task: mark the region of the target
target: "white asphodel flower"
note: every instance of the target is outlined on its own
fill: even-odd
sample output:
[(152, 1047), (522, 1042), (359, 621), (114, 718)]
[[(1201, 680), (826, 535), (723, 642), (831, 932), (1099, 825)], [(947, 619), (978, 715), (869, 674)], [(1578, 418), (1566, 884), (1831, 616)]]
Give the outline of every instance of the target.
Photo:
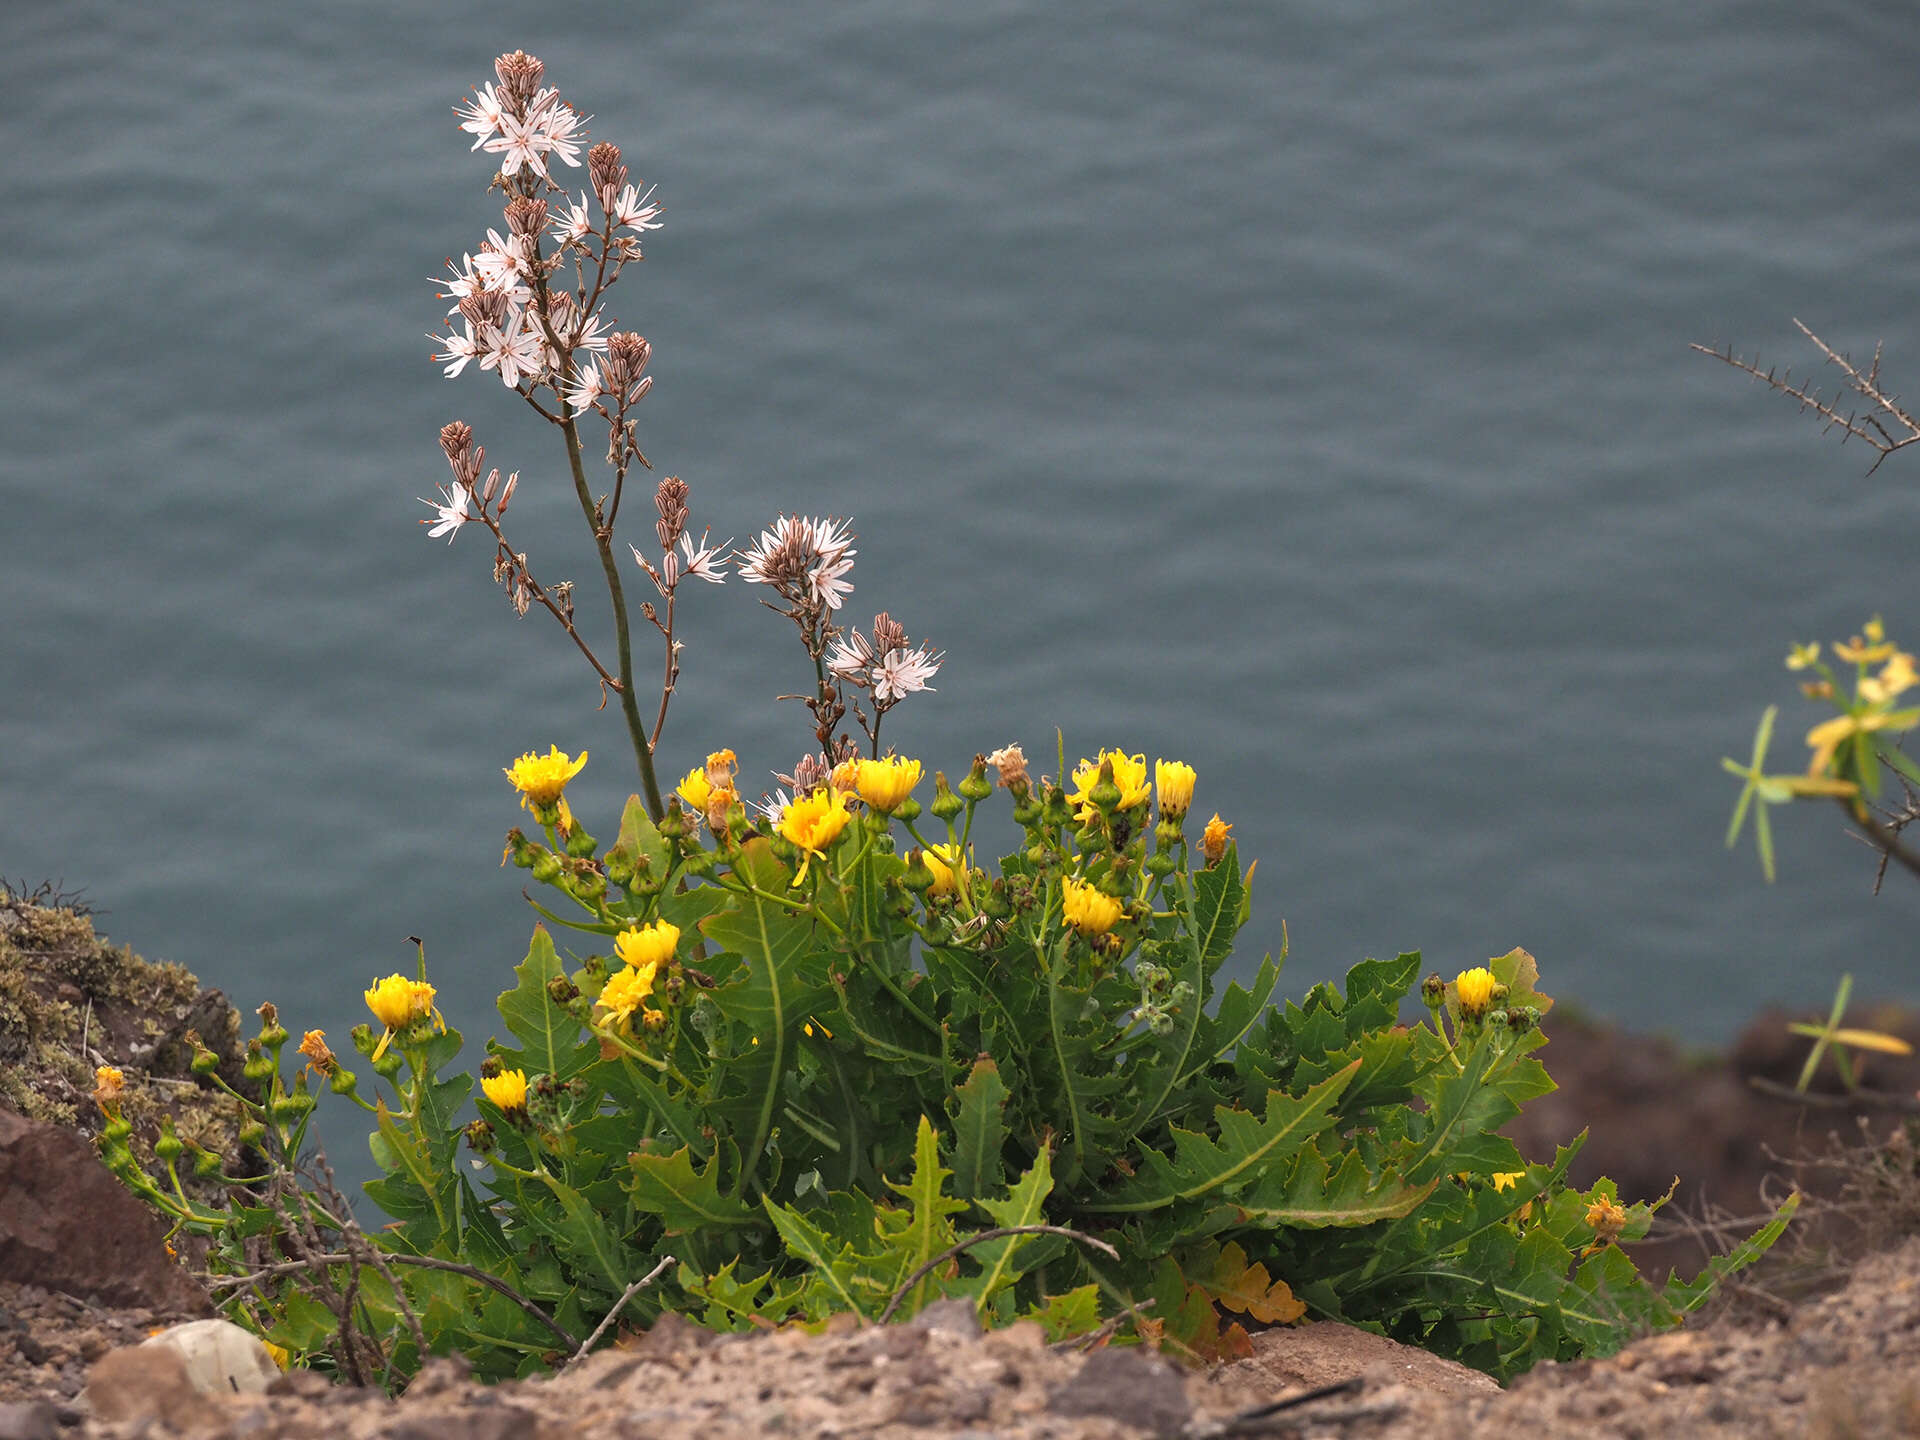
[(432, 525), (429, 534), (430, 538), (438, 538), (444, 534), (448, 536), (450, 545), (457, 535), (458, 529), (474, 517), (467, 510), (470, 492), (466, 487), (452, 483), (436, 487), (441, 498), (437, 501), (421, 498), (420, 502), (435, 510), (436, 516), (431, 520), (424, 519), (419, 523)]
[(912, 650), (896, 649), (888, 652), (873, 669), (873, 696), (877, 702), (896, 701), (911, 693), (933, 689), (926, 683), (937, 672), (942, 656), (922, 648)]
[(763, 816), (772, 824), (778, 825), (793, 800), (784, 789), (776, 789), (771, 796), (763, 796), (762, 801), (750, 807), (757, 813)]
[(503, 330), (487, 325), (479, 338), (482, 344), (481, 369), (498, 369), (503, 384), (515, 389), (523, 376), (530, 379), (537, 378), (545, 366), (545, 346), (543, 337), (515, 315)]
[(512, 262), (495, 257), (483, 247), (479, 261), (471, 254), (463, 254), (459, 262), (447, 260), (448, 275), (444, 277), (428, 277), (436, 284), (446, 286), (439, 298), (450, 298), (455, 302), (448, 310), (449, 315), (457, 312), (459, 301), (481, 291), (502, 290), (510, 304), (524, 306), (532, 301), (532, 291), (524, 282), (512, 275)]
[(643, 194), (633, 184), (627, 184), (617, 198), (611, 212), (615, 224), (641, 232), (664, 228), (658, 218), (662, 208), (657, 204), (648, 203), (653, 192), (652, 186)]
[(548, 175), (546, 156), (552, 153), (568, 165), (578, 168), (581, 139), (575, 138), (584, 122), (571, 108), (558, 100), (556, 90), (543, 90), (532, 103), (524, 120), (502, 112), (497, 123), (497, 134), (485, 140), (483, 148), (490, 154), (499, 155), (501, 172), (508, 176), (516, 175), (523, 165), (544, 178)]
[(504, 114), (500, 95), (493, 82), (487, 82), (483, 89), (476, 91), (472, 100), (454, 108), (456, 115), (462, 117), (459, 128), (475, 135), (475, 140), (469, 151), (480, 149), (499, 129)]
[(590, 360), (576, 366), (575, 379), (564, 393), (566, 403), (575, 415), (581, 415), (588, 411), (603, 393), (603, 380), (597, 364)]
[(445, 365), (444, 373), (447, 379), (457, 377), (468, 363), (480, 357), (482, 349), (470, 323), (463, 323), (462, 331), (443, 336), (430, 334), (426, 337), (440, 345), (440, 350), (431, 357), (434, 361)]
[(574, 243), (582, 240), (595, 229), (588, 206), (588, 197), (583, 191), (580, 201), (576, 204), (569, 195), (565, 196), (565, 209), (558, 211), (550, 222), (550, 228), (556, 239), (562, 244)]
[(831, 610), (839, 610), (846, 595), (852, 592), (854, 586), (843, 578), (852, 567), (852, 555), (846, 554), (815, 569), (809, 577), (811, 589), (816, 600)]

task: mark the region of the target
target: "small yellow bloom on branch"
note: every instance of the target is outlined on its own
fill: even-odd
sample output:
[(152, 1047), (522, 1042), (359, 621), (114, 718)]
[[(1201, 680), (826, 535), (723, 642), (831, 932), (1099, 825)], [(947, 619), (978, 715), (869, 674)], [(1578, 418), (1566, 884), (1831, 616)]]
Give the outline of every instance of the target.
[(125, 1089), (125, 1079), (122, 1070), (112, 1066), (101, 1066), (96, 1068), (95, 1075), (96, 1086), (92, 1096), (102, 1110), (110, 1114), (117, 1105)]
[(860, 799), (880, 814), (890, 814), (904, 803), (923, 774), (919, 760), (890, 756), (883, 759), (859, 759), (854, 776), (854, 788)]
[(1197, 775), (1193, 767), (1182, 762), (1156, 760), (1155, 779), (1161, 816), (1166, 819), (1178, 820), (1184, 817), (1190, 807)]
[(624, 1027), (632, 1015), (653, 992), (658, 967), (654, 962), (636, 966), (627, 966), (607, 981), (600, 994), (596, 1008), (604, 1021), (617, 1028)]
[(435, 987), (427, 982), (411, 980), (396, 973), (382, 979), (364, 993), (365, 1004), (386, 1030), (372, 1057), (376, 1061), (382, 1057), (396, 1034), (421, 1021), (431, 1018), (444, 1025), (435, 1006)]
[(851, 817), (844, 794), (838, 788), (825, 787), (791, 801), (782, 815), (777, 827), (779, 834), (807, 855), (793, 883), (797, 885), (803, 880), (813, 859), (823, 856), (826, 849), (837, 841)]
[(1097, 890), (1094, 886), (1069, 877), (1062, 881), (1063, 907), (1066, 921), (1083, 935), (1090, 937), (1107, 934), (1121, 918), (1123, 907), (1120, 901)]
[(616, 936), (615, 947), (618, 957), (627, 965), (637, 968), (645, 966), (656, 967), (672, 959), (681, 933), (679, 928), (663, 920), (657, 920), (646, 926), (628, 930)]
[(1484, 967), (1476, 967), (1459, 973), (1454, 984), (1461, 1017), (1469, 1021), (1479, 1021), (1486, 1015), (1497, 981), (1491, 970)]
[(1201, 848), (1204, 859), (1209, 867), (1218, 864), (1224, 858), (1233, 824), (1224, 822), (1216, 811), (1205, 826), (1202, 837)]
[(527, 1101), (528, 1083), (525, 1071), (516, 1069), (502, 1072), (495, 1076), (481, 1076), (481, 1087), (486, 1099), (503, 1112), (513, 1114), (525, 1111)]
[(1102, 750), (1094, 759), (1083, 759), (1076, 765), (1073, 776), (1074, 791), (1066, 797), (1076, 807), (1081, 824), (1089, 823), (1099, 812), (1091, 796), (1099, 783), (1103, 764), (1110, 763), (1113, 783), (1121, 793), (1115, 809), (1126, 810), (1145, 804), (1152, 793), (1144, 754), (1130, 756), (1117, 750)]
[(562, 815), (563, 793), (567, 783), (587, 764), (588, 752), (583, 751), (577, 760), (560, 751), (557, 746), (550, 746), (550, 752), (544, 757), (531, 752), (525, 753), (503, 772), (522, 797), (521, 804), (545, 824), (563, 823), (571, 817)]

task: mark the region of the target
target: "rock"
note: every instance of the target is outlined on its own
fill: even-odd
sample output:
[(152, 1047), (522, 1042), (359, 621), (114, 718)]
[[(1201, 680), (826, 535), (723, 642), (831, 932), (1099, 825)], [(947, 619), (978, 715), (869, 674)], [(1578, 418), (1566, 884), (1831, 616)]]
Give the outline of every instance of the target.
[(88, 1143), (70, 1131), (0, 1110), (0, 1273), (11, 1279), (116, 1306), (141, 1307), (177, 1313), (204, 1314), (212, 1309), (206, 1295), (165, 1253), (161, 1218), (124, 1187), (100, 1161)]
[(194, 1386), (184, 1359), (174, 1347), (142, 1345), (110, 1351), (90, 1369), (85, 1395), (86, 1404), (96, 1419), (111, 1423), (158, 1422), (186, 1435), (206, 1434), (224, 1426), (226, 1417), (223, 1405)]
[(1465, 1396), (1499, 1392), (1499, 1385), (1485, 1373), (1364, 1330), (1333, 1321), (1320, 1321), (1301, 1326), (1267, 1330), (1252, 1336), (1253, 1356), (1231, 1368), (1250, 1373), (1271, 1389), (1312, 1389), (1360, 1377), (1448, 1395)]
[(206, 1319), (175, 1325), (144, 1342), (143, 1347), (172, 1348), (183, 1360), (190, 1382), (203, 1394), (264, 1394), (281, 1372), (260, 1340), (237, 1325), (221, 1319)]
[(1144, 1429), (1164, 1440), (1173, 1440), (1182, 1433), (1193, 1413), (1182, 1374), (1169, 1363), (1138, 1347), (1100, 1349), (1091, 1353), (1074, 1378), (1052, 1392), (1047, 1408), (1058, 1415), (1108, 1417)]
[(55, 1440), (59, 1432), (59, 1412), (52, 1404), (42, 1401), (0, 1404), (0, 1440)]
[(963, 1297), (951, 1297), (934, 1301), (923, 1308), (909, 1323), (914, 1328), (927, 1331), (941, 1331), (969, 1337), (982, 1333), (975, 1302)]

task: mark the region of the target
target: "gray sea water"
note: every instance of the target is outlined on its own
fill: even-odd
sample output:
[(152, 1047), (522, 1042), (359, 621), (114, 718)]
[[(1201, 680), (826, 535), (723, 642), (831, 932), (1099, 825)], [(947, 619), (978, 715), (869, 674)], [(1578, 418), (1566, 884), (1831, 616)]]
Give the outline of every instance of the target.
[[(444, 311), (429, 277), (501, 222), (450, 110), (502, 49), (527, 47), (667, 209), (611, 309), (656, 347), (643, 446), (693, 486), (696, 525), (745, 539), (781, 511), (851, 514), (860, 535), (853, 614), (884, 608), (948, 653), (936, 687), (889, 718), (891, 740), (950, 772), (1001, 743), (1184, 757), (1259, 869), (1244, 965), (1291, 935), (1290, 989), (1412, 947), (1448, 972), (1524, 944), (1556, 996), (1699, 1043), (1721, 1042), (1762, 1002), (1820, 1007), (1843, 969), (1869, 994), (1917, 1000), (1914, 885), (1868, 899), (1873, 864), (1828, 808), (1780, 814), (1780, 883), (1720, 844), (1736, 787), (1717, 767), (1780, 700), (1782, 769), (1815, 718), (1779, 665), (1790, 641), (1845, 636), (1877, 609), (1913, 643), (1915, 461), (1845, 447), (1687, 342), (1727, 343), (1817, 367), (1790, 317), (1920, 382), (1920, 31), (1908, 6), (1865, 3), (891, 4), (135, 6), (71, 0), (9, 14), (0, 568), (0, 875), (83, 887), (113, 935), (305, 1026), (345, 1031), (371, 976), (412, 964), (405, 936), (423, 935), (451, 1017), (478, 1036), (534, 921), (499, 845), (519, 815), (500, 768), (524, 748), (591, 749), (574, 807), (603, 836), (634, 779), (618, 721), (552, 624), (510, 613), (472, 531), (448, 548), (415, 524), (443, 469), (435, 431), (460, 416), (522, 483), (511, 520), (541, 575), (577, 575), (592, 624), (593, 567), (553, 434), (482, 374), (442, 380), (425, 337)], [(724, 743), (764, 782), (802, 749), (803, 656), (751, 591), (735, 583), (696, 595), (663, 766), (676, 774)]]

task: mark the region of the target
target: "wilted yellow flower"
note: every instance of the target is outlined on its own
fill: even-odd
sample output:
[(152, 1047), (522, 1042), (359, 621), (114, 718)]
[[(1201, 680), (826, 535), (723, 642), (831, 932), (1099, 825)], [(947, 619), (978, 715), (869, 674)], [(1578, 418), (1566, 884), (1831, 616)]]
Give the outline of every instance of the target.
[(619, 958), (629, 966), (659, 965), (673, 958), (681, 930), (665, 920), (657, 920), (646, 926), (627, 930), (615, 936), (615, 948)]
[(119, 1101), (125, 1089), (125, 1079), (122, 1071), (115, 1066), (97, 1066), (95, 1074), (96, 1086), (92, 1097), (103, 1110), (110, 1111)]
[(502, 1111), (510, 1114), (526, 1110), (528, 1083), (524, 1070), (505, 1070), (494, 1076), (481, 1076), (481, 1087), (486, 1099)]
[(1455, 984), (1460, 1013), (1463, 1018), (1476, 1021), (1484, 1017), (1489, 1007), (1497, 980), (1491, 971), (1484, 967), (1476, 967), (1460, 973), (1456, 978)]
[(324, 1030), (310, 1030), (305, 1033), (297, 1051), (308, 1059), (310, 1069), (322, 1077), (331, 1077), (338, 1068), (337, 1059), (326, 1042)]
[(384, 1054), (396, 1033), (419, 1021), (429, 1018), (440, 1019), (435, 1003), (435, 987), (426, 982), (410, 980), (396, 973), (380, 980), (364, 993), (365, 1004), (386, 1030), (372, 1057), (377, 1060)]
[(854, 787), (860, 798), (876, 812), (890, 814), (906, 801), (911, 791), (921, 778), (922, 768), (918, 760), (889, 756), (884, 759), (858, 759), (854, 774)]
[(941, 896), (953, 893), (963, 881), (969, 869), (957, 843), (944, 843), (928, 846), (922, 853), (923, 861), (933, 876), (933, 884), (928, 891), (931, 896)]
[(1889, 702), (1920, 681), (1920, 674), (1915, 673), (1915, 656), (1906, 652), (1896, 652), (1885, 664), (1878, 676), (1869, 676), (1859, 679), (1856, 692), (1860, 698), (1874, 704), (1883, 704)]
[(557, 746), (550, 746), (550, 752), (544, 757), (529, 751), (519, 757), (514, 764), (503, 772), (522, 796), (522, 807), (535, 811), (556, 806), (560, 801), (566, 785), (587, 763), (589, 752), (583, 751), (577, 760), (560, 751)]
[(851, 817), (844, 794), (838, 788), (824, 787), (806, 796), (795, 798), (786, 808), (777, 825), (778, 833), (805, 853), (807, 857), (793, 883), (797, 885), (805, 876), (813, 858), (823, 855), (825, 850), (837, 840)]
[(1197, 776), (1193, 767), (1182, 762), (1157, 760), (1155, 767), (1155, 781), (1162, 818), (1177, 820), (1183, 818), (1189, 809)]
[(832, 788), (844, 794), (856, 792), (860, 761), (857, 757), (851, 757), (834, 766), (829, 777)]
[(1224, 858), (1233, 824), (1224, 822), (1216, 811), (1204, 828), (1201, 844), (1202, 853), (1208, 866), (1216, 865)]
[(1818, 662), (1821, 648), (1817, 642), (1800, 645), (1795, 645), (1786, 660), (1784, 665), (1791, 670), (1800, 670), (1808, 668)]
[(1120, 901), (1099, 891), (1093, 886), (1069, 877), (1062, 881), (1063, 908), (1066, 921), (1082, 934), (1090, 937), (1107, 934), (1121, 918), (1123, 907)]
[(1151, 794), (1144, 754), (1130, 756), (1116, 750), (1102, 750), (1095, 758), (1078, 761), (1073, 774), (1074, 791), (1067, 796), (1068, 802), (1078, 807), (1078, 817), (1084, 825), (1099, 813), (1090, 800), (1091, 793), (1098, 784), (1103, 762), (1111, 762), (1113, 781), (1121, 793), (1117, 809), (1130, 809), (1146, 803)]
[(1595, 1231), (1597, 1244), (1604, 1244), (1616, 1238), (1625, 1227), (1627, 1215), (1624, 1209), (1612, 1201), (1603, 1198), (1591, 1204), (1585, 1215), (1586, 1223)]
[(624, 1026), (634, 1011), (652, 994), (658, 966), (650, 962), (639, 966), (627, 966), (607, 981), (600, 994), (596, 1007), (606, 1021), (617, 1027)]

